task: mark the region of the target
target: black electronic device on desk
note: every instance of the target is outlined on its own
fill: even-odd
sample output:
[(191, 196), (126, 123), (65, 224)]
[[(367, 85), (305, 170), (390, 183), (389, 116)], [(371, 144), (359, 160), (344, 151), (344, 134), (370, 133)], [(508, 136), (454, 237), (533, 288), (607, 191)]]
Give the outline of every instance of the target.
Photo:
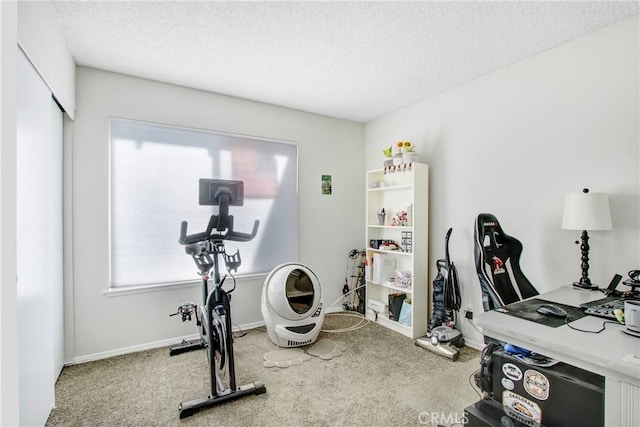
[(619, 292), (616, 289), (622, 278), (622, 276), (618, 274), (614, 274), (613, 278), (612, 279), (607, 288), (602, 290), (607, 296), (619, 296)]
[(612, 320), (617, 320), (616, 310), (624, 311), (624, 301), (627, 299), (640, 299), (640, 293), (637, 289), (640, 285), (640, 270), (632, 270), (628, 273), (629, 279), (622, 281), (623, 284), (632, 288), (628, 291), (621, 292), (616, 289), (622, 277), (618, 274), (614, 275), (611, 282), (607, 288), (602, 291), (608, 296), (602, 299), (581, 305), (581, 308), (585, 309), (585, 314), (593, 316), (600, 317)]
[(541, 304), (536, 311), (541, 314), (546, 315), (562, 318), (567, 317), (567, 312), (562, 308), (555, 304)]
[(636, 297), (640, 297), (640, 291), (637, 290), (637, 288), (640, 288), (640, 269), (635, 269), (637, 270), (632, 270), (628, 272), (629, 279), (623, 281), (624, 285), (631, 287), (630, 293), (635, 295)]
[(593, 306), (587, 307), (584, 312), (589, 315), (603, 318), (612, 320), (616, 320), (615, 310), (624, 310), (624, 298), (616, 298), (614, 299), (605, 301)]

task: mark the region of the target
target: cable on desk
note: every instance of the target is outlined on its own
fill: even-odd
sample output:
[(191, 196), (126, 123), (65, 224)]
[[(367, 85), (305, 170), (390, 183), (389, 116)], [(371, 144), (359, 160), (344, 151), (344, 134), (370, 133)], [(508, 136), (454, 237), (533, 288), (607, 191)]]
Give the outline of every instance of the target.
[(603, 321), (601, 329), (596, 331), (580, 329), (572, 326), (568, 323), (571, 321), (578, 320), (569, 317), (565, 317), (565, 324), (570, 328), (577, 331), (588, 333), (592, 333), (596, 334), (601, 332), (605, 330), (606, 328), (606, 324), (613, 324), (620, 325), (620, 323), (613, 321)]

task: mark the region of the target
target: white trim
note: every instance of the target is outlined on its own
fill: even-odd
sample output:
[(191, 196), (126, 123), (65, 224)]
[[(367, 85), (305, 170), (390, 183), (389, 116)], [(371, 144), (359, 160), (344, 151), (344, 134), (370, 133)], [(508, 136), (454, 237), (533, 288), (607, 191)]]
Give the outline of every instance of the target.
[(156, 284), (135, 286), (133, 287), (113, 287), (103, 291), (103, 295), (107, 297), (113, 297), (137, 294), (161, 291), (195, 287), (201, 284), (195, 280), (190, 282)]
[(233, 329), (232, 327), (233, 332), (239, 332), (241, 331), (246, 332), (249, 330), (264, 326), (265, 326), (265, 322), (263, 321), (257, 321), (259, 322), (254, 322), (246, 324), (241, 326), (235, 325), (233, 325)]
[[(294, 145), (299, 148), (299, 143), (294, 140), (289, 140), (239, 133), (221, 131), (212, 129), (167, 123), (156, 121), (144, 120), (129, 118), (122, 116), (109, 116), (109, 139), (111, 142), (111, 124), (112, 120), (133, 122), (145, 125), (161, 127), (177, 130), (186, 131), (195, 131), (213, 135), (244, 139), (253, 139), (264, 142), (280, 143), (281, 144)], [(298, 154), (299, 149), (297, 149), (295, 154)]]
[[(152, 292), (172, 290), (201, 286), (201, 281), (186, 281), (184, 282), (178, 282), (164, 283), (126, 287), (112, 287), (103, 291), (103, 295), (107, 297), (115, 297)], [(235, 277), (236, 283), (246, 282), (244, 281), (264, 280), (268, 273), (256, 273)], [(232, 279), (227, 279), (226, 284), (228, 285)]]
[(179, 343), (183, 340), (191, 340), (196, 339), (200, 336), (196, 334), (192, 335), (153, 342), (117, 349), (76, 357), (73, 360), (65, 362), (65, 366), (84, 363), (113, 357), (126, 354), (144, 351), (147, 350), (164, 347)]
[(29, 1), (25, 2), (19, 1), (17, 5), (18, 33), (18, 44), (60, 105), (71, 119), (75, 119), (76, 101), (75, 87), (76, 73), (76, 64), (68, 48), (57, 22), (57, 16), (51, 2)]
[[(171, 346), (179, 343), (185, 340), (192, 340), (200, 338), (198, 334), (191, 335), (152, 342), (97, 353), (76, 357), (69, 361), (65, 362), (65, 366), (70, 366), (109, 358), (122, 355)], [(239, 326), (233, 326), (233, 332), (245, 332), (265, 325), (263, 321), (261, 321)]]
[(70, 117), (64, 115), (63, 134), (63, 246), (63, 266), (64, 330), (64, 356), (63, 360), (69, 355), (73, 355), (75, 351), (75, 310), (74, 312), (75, 298), (74, 275), (75, 274), (74, 261), (74, 224), (73, 203), (74, 197), (73, 174), (73, 123)]
[(341, 306), (334, 306), (332, 307), (324, 308), (325, 314), (341, 312), (348, 312)]
[(465, 346), (481, 351), (485, 346), (483, 342), (470, 339), (469, 338), (465, 336), (464, 338), (465, 342)]
[[(109, 358), (122, 355), (170, 346), (181, 342), (184, 340), (192, 340), (200, 338), (198, 334), (193, 334), (186, 336), (173, 338), (126, 347), (77, 357), (65, 362), (65, 366), (70, 366)], [(233, 332), (246, 332), (252, 329), (265, 326), (264, 321), (259, 321), (237, 326), (239, 325), (233, 325)], [(325, 313), (345, 311), (340, 307), (325, 309)]]

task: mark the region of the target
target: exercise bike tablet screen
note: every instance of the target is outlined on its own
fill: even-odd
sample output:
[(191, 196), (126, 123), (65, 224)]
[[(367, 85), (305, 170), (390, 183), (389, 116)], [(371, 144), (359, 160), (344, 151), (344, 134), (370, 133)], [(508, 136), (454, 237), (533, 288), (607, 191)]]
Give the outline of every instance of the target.
[(228, 206), (243, 206), (244, 194), (244, 185), (243, 181), (235, 180), (207, 179), (199, 179), (199, 205), (220, 205), (220, 194), (228, 194)]

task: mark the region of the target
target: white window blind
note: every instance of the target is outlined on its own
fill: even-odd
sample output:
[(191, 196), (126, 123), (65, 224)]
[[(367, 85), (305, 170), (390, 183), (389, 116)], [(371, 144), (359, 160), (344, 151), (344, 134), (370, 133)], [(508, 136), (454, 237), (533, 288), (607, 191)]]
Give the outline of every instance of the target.
[(250, 242), (225, 242), (227, 252), (233, 254), (238, 249), (243, 260), (237, 275), (265, 273), (280, 263), (298, 261), (298, 245), (297, 144), (116, 118), (110, 119), (111, 189), (110, 211), (111, 238), (111, 288), (198, 281), (197, 269), (178, 241), (181, 221), (188, 221), (188, 234), (204, 231), (211, 215), (217, 213), (218, 206), (199, 206), (198, 201), (198, 182), (200, 178), (238, 180), (244, 181), (244, 207), (229, 206), (229, 214), (234, 216), (234, 231), (250, 233), (255, 219), (261, 221), (257, 236)]

